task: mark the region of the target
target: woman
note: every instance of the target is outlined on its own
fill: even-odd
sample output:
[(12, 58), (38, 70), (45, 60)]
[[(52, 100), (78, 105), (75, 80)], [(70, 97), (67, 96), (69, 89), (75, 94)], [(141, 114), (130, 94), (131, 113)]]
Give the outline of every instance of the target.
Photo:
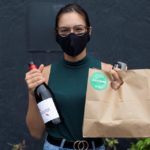
[[(82, 133), (82, 128), (85, 99), (86, 88), (88, 73), (88, 69), (92, 67), (102, 69), (112, 75), (112, 85), (114, 89), (119, 88), (122, 83), (122, 81), (115, 70), (112, 69), (112, 65), (103, 63), (101, 63), (97, 60), (91, 57), (87, 56), (86, 45), (90, 39), (91, 32), (91, 28), (88, 16), (83, 8), (76, 4), (69, 4), (61, 8), (56, 17), (55, 30), (56, 28), (56, 40), (64, 52), (63, 59), (59, 61), (51, 66), (51, 73), (49, 73), (50, 65), (45, 67), (42, 65), (37, 69), (32, 70), (26, 73), (25, 79), (28, 87), (29, 93), (29, 103), (28, 110), (26, 118), (26, 122), (29, 130), (32, 136), (36, 138), (41, 138), (46, 131), (48, 135), (44, 145), (44, 150), (56, 150), (63, 149), (61, 150), (78, 149), (89, 149), (104, 150), (103, 142), (101, 138), (83, 138)], [(39, 113), (33, 92), (36, 87), (43, 82), (47, 83), (53, 92), (55, 96), (61, 116), (63, 116), (63, 120), (61, 124), (55, 127), (46, 128), (43, 122)]]

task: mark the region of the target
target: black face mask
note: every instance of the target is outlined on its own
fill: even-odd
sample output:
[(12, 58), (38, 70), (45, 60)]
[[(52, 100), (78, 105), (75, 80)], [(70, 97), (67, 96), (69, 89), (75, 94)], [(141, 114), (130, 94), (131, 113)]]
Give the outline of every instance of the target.
[(79, 36), (73, 33), (71, 33), (67, 36), (65, 37), (61, 37), (61, 36), (57, 34), (56, 36), (56, 40), (64, 52), (71, 56), (76, 56), (82, 52), (86, 46), (86, 45), (90, 39), (90, 36), (88, 31), (87, 33), (83, 34), (85, 35)]

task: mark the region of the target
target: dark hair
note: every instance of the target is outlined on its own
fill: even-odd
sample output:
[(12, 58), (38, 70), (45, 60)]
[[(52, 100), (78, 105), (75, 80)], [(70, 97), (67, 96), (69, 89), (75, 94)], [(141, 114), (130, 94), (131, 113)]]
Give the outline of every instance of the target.
[(68, 4), (61, 8), (57, 14), (56, 16), (55, 25), (55, 30), (58, 26), (58, 23), (61, 15), (65, 13), (74, 12), (76, 12), (82, 16), (85, 20), (87, 26), (90, 27), (90, 23), (88, 15), (86, 11), (79, 5), (75, 3), (70, 3), (72, 4)]

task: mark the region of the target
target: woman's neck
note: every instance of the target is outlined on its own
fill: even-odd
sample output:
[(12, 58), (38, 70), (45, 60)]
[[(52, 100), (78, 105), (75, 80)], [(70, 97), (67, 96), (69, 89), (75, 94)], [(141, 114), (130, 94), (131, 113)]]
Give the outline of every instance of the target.
[(71, 56), (65, 53), (64, 54), (64, 59), (67, 61), (72, 62), (76, 62), (82, 60), (86, 55), (86, 47), (79, 55), (75, 56)]

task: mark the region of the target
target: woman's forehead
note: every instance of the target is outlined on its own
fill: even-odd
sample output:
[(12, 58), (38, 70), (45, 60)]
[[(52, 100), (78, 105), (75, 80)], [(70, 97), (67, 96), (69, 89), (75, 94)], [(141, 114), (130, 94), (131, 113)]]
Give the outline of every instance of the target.
[(85, 20), (83, 16), (76, 12), (67, 12), (69, 13), (65, 13), (60, 16), (58, 24), (59, 28), (61, 26), (72, 26), (70, 27), (77, 25), (86, 25)]

